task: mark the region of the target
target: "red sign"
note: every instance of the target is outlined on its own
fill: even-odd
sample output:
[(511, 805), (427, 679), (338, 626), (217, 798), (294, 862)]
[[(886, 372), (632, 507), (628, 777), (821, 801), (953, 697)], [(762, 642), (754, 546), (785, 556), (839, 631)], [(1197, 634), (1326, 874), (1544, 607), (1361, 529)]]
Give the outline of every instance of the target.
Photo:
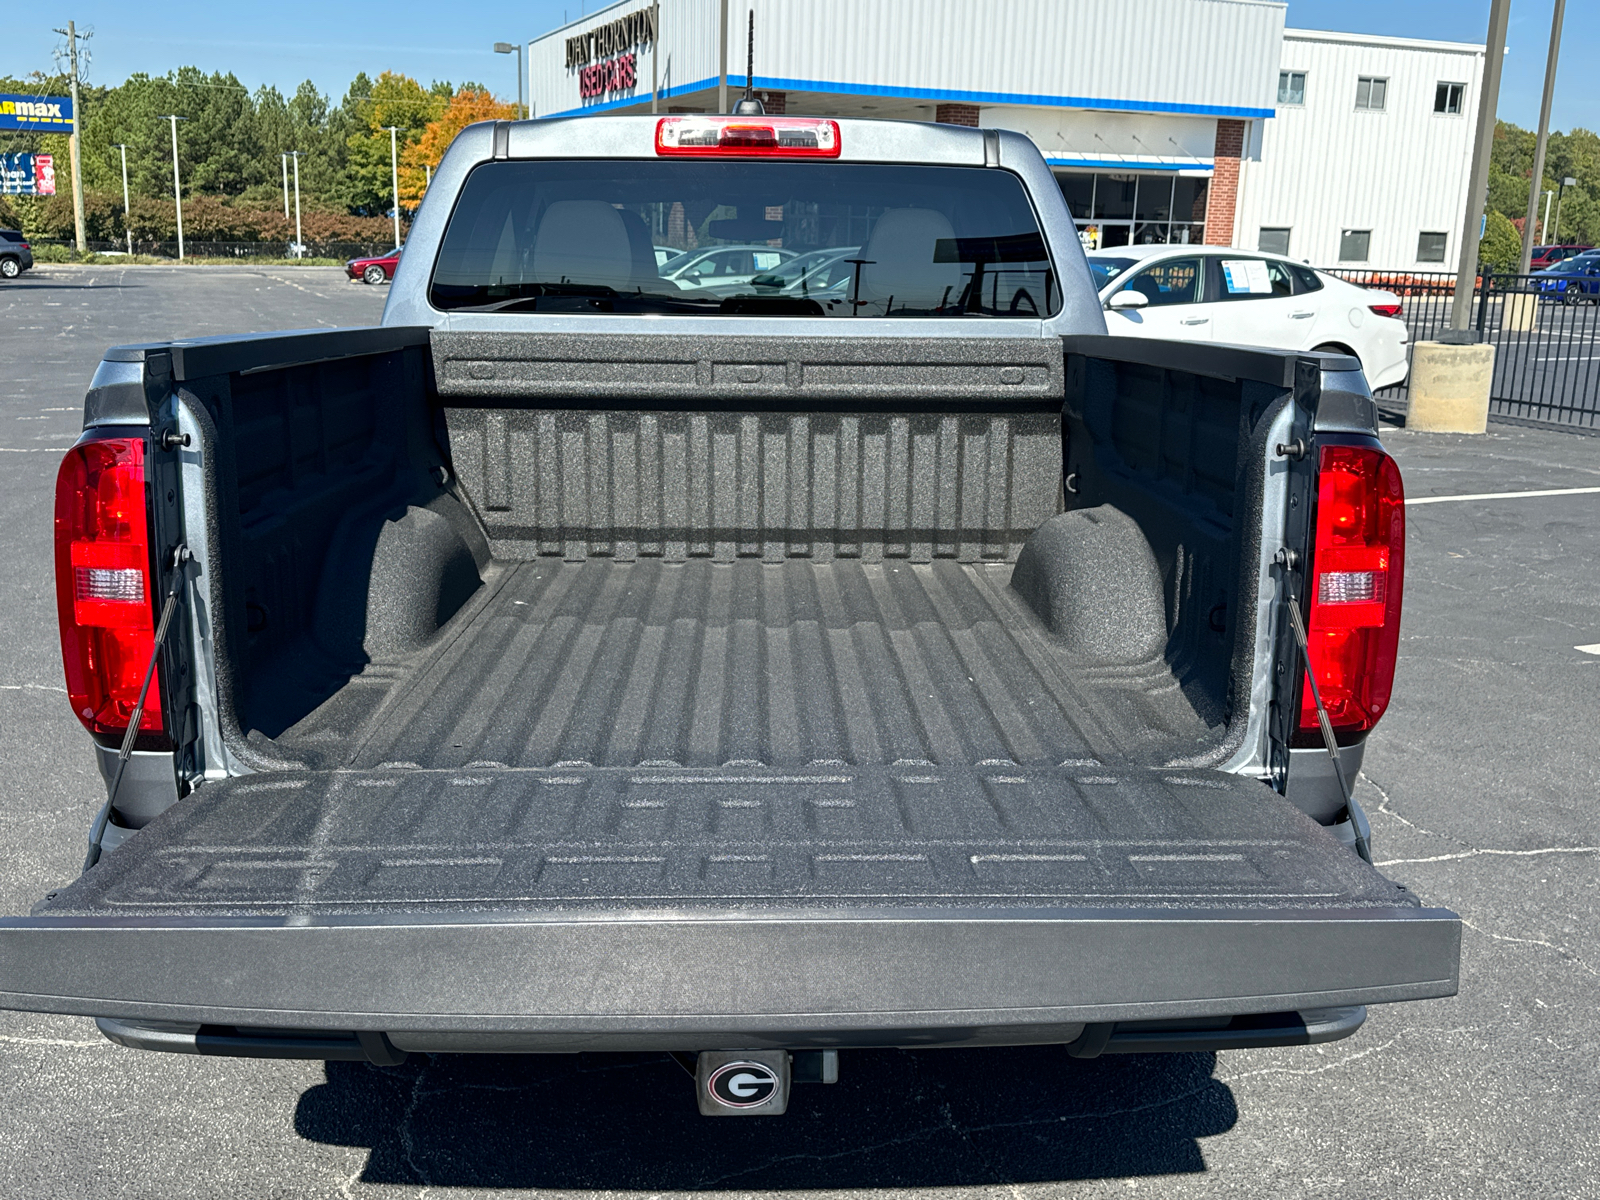
[(35, 195), (56, 195), (55, 174), (53, 164), (53, 155), (33, 155), (34, 169)]
[(580, 96), (585, 99), (601, 96), (607, 93), (628, 90), (636, 85), (636, 58), (633, 52), (579, 69)]

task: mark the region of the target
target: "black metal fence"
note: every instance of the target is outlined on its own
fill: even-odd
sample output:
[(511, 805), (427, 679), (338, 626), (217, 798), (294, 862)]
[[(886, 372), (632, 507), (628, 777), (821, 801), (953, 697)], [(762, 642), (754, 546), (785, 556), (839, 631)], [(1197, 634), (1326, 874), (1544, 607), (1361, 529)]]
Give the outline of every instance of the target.
[[(1482, 340), (1496, 347), (1490, 408), (1490, 419), (1600, 431), (1600, 277), (1491, 274), (1477, 279), (1468, 324)], [(1435, 339), (1451, 325), (1456, 275), (1442, 272), (1362, 271), (1331, 269), (1326, 272), (1362, 286), (1390, 291), (1399, 296), (1411, 343)], [(1410, 399), (1406, 383), (1376, 392), (1381, 409), (1403, 415)]]

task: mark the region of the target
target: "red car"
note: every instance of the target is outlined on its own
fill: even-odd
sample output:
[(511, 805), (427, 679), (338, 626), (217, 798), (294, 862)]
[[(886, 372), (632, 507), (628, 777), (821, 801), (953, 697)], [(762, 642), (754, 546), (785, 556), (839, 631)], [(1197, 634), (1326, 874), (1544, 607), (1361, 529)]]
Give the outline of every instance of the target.
[(348, 261), (346, 265), (347, 274), (353, 280), (358, 279), (367, 284), (374, 285), (392, 281), (396, 269), (403, 251), (402, 247), (380, 256), (357, 258)]
[(1556, 264), (1593, 248), (1587, 245), (1570, 244), (1535, 246), (1531, 263), (1531, 270), (1536, 271), (1544, 270)]

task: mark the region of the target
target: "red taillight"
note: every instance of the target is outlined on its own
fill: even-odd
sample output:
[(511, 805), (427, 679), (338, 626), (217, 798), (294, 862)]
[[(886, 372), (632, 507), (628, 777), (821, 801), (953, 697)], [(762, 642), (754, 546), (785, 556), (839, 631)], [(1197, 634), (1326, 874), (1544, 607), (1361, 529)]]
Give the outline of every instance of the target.
[[(1334, 445), (1321, 448), (1314, 543), (1307, 586), (1309, 655), (1317, 686), (1336, 734), (1363, 734), (1374, 726), (1389, 703), (1396, 662), (1402, 595), (1404, 547), (1404, 495), (1399, 470), (1393, 459), (1374, 447)], [(1311, 688), (1303, 685), (1297, 745), (1321, 745), (1317, 714)]]
[[(137, 702), (154, 644), (154, 628), (143, 446), (142, 439), (110, 438), (81, 442), (68, 451), (57, 476), (55, 535), (58, 606), (67, 689), (75, 713), (92, 734), (124, 733)], [(140, 729), (158, 734), (164, 730), (158, 678), (151, 685)]]
[(719, 155), (743, 157), (759, 156), (837, 158), (840, 153), (840, 131), (837, 121), (809, 118), (706, 116), (663, 117), (657, 124), (656, 150), (659, 155)]
[(1369, 305), (1370, 311), (1380, 316), (1393, 318), (1397, 318), (1402, 310), (1402, 303), (1397, 302), (1392, 303)]

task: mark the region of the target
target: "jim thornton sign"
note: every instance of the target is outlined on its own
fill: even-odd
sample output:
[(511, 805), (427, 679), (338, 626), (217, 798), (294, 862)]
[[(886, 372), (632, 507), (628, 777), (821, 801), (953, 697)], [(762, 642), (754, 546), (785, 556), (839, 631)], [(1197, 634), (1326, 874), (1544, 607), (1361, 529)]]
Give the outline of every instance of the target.
[(637, 80), (636, 46), (655, 42), (657, 35), (653, 9), (645, 8), (566, 39), (565, 45), (567, 69), (577, 68), (580, 98), (590, 100), (614, 92), (632, 90)]
[(73, 110), (70, 98), (11, 94), (0, 94), (0, 130), (18, 130), (71, 133), (73, 125)]

